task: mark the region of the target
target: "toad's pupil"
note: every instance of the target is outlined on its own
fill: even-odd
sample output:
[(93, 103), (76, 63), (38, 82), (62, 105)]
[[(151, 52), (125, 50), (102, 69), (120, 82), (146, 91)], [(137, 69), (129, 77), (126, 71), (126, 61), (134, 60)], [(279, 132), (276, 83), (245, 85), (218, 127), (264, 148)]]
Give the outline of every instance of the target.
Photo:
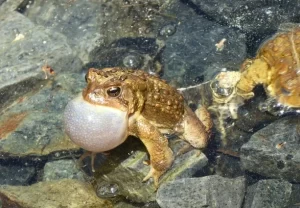
[(111, 87), (111, 88), (107, 90), (107, 94), (112, 97), (116, 97), (120, 94), (121, 90), (120, 87)]

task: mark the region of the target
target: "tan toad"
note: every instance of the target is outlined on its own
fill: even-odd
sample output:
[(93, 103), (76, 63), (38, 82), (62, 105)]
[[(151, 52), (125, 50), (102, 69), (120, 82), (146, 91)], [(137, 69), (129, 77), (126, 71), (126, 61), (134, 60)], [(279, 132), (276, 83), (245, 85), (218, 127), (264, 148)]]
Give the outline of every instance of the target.
[(106, 68), (101, 70), (91, 68), (86, 75), (87, 82), (87, 86), (83, 91), (82, 95), (70, 102), (66, 108), (65, 113), (65, 129), (70, 138), (77, 144), (89, 151), (94, 152), (104, 152), (114, 148), (124, 142), (128, 135), (132, 135), (141, 139), (150, 155), (150, 170), (144, 181), (152, 177), (157, 188), (160, 176), (166, 172), (171, 166), (174, 159), (173, 152), (169, 147), (167, 138), (162, 134), (172, 132), (179, 133), (180, 137), (188, 142), (195, 148), (202, 148), (206, 147), (209, 139), (212, 122), (208, 113), (204, 108), (201, 108), (199, 117), (185, 104), (182, 96), (178, 91), (156, 76), (150, 75), (140, 70), (124, 70), (120, 68)]
[(237, 85), (237, 93), (243, 97), (248, 98), (253, 96), (252, 90), (257, 84), (263, 84), (269, 96), (276, 99), (281, 105), (293, 108), (300, 108), (300, 27), (291, 26), (283, 32), (277, 34), (272, 38), (264, 43), (253, 60), (246, 60), (243, 65), (241, 71), (241, 78)]

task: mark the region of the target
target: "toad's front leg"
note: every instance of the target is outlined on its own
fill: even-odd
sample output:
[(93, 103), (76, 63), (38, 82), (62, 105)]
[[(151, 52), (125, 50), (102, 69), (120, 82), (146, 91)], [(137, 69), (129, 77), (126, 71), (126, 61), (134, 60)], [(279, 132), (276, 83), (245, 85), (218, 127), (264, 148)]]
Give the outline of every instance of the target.
[(174, 159), (172, 150), (169, 147), (167, 138), (161, 134), (159, 130), (142, 117), (136, 119), (135, 123), (131, 126), (129, 130), (130, 134), (140, 138), (144, 144), (150, 156), (150, 170), (146, 177), (142, 180), (145, 181), (149, 179), (149, 178), (153, 177), (155, 187), (158, 188), (158, 183), (159, 179), (171, 166)]

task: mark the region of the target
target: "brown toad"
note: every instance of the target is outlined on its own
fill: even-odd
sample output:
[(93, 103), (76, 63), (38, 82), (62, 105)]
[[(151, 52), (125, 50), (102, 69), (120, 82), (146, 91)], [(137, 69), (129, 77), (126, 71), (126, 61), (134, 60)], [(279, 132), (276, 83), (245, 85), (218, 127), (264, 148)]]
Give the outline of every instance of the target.
[(269, 96), (276, 99), (281, 105), (293, 108), (300, 108), (300, 26), (283, 25), (289, 27), (284, 29), (284, 31), (277, 34), (272, 38), (264, 43), (253, 60), (246, 60), (241, 69), (241, 80), (236, 84), (238, 94), (245, 98), (253, 97), (253, 89), (257, 84), (263, 84)]
[(182, 95), (175, 89), (162, 80), (157, 77), (140, 70), (124, 70), (120, 68), (106, 68), (101, 70), (92, 68), (88, 72), (86, 76), (87, 86), (79, 97), (70, 102), (66, 108), (65, 113), (65, 129), (70, 138), (77, 144), (87, 150), (93, 152), (104, 152), (112, 149), (124, 142), (128, 135), (132, 135), (140, 138), (150, 155), (150, 170), (144, 181), (152, 177), (157, 188), (160, 176), (166, 172), (171, 166), (174, 159), (173, 153), (168, 144), (168, 139), (162, 134), (172, 132), (179, 133), (181, 138), (187, 141), (195, 148), (205, 148), (209, 139), (212, 122), (208, 113), (204, 108), (201, 108), (199, 118), (196, 115), (184, 102)]

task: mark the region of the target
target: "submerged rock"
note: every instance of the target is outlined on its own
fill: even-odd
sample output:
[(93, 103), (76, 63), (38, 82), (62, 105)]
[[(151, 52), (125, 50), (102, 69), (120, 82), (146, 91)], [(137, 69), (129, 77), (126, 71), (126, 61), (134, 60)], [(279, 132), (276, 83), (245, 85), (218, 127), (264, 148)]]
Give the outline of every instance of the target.
[[(148, 202), (155, 201), (155, 188), (152, 181), (144, 183), (142, 181), (149, 171), (149, 167), (144, 163), (148, 159), (146, 151), (134, 150), (123, 162), (116, 163), (115, 155), (119, 156), (118, 160), (123, 157), (130, 148), (126, 147), (126, 145), (130, 146), (135, 145), (133, 141), (131, 144), (126, 144), (119, 146), (112, 155), (109, 155), (106, 163), (102, 164), (96, 174), (97, 182), (97, 188), (98, 196), (104, 198), (109, 197), (122, 196), (135, 202)], [(196, 172), (204, 167), (208, 163), (206, 156), (201, 152), (199, 156), (199, 150), (192, 150), (190, 152), (177, 156), (171, 168), (161, 177), (160, 182), (161, 185), (168, 181), (171, 181), (176, 179), (192, 177)], [(170, 145), (175, 153), (184, 144), (180, 143), (174, 144), (172, 140)]]
[(78, 147), (67, 138), (64, 133), (62, 119), (63, 113), (65, 106), (70, 99), (81, 91), (84, 85), (84, 82), (81, 75), (72, 73), (68, 74), (63, 74), (59, 73), (52, 79), (45, 81), (39, 87), (38, 91), (25, 94), (18, 100), (10, 105), (10, 106), (0, 118), (0, 152), (2, 157), (9, 157), (43, 156), (60, 151), (74, 149), (78, 149)]
[(14, 101), (29, 92), (37, 90), (45, 78), (45, 74), (42, 69), (43, 66), (48, 65), (53, 69), (55, 73), (59, 73), (65, 69), (69, 69), (74, 72), (79, 72), (82, 65), (81, 61), (75, 56), (65, 40), (58, 33), (51, 33), (44, 28), (37, 26), (21, 14), (17, 12), (10, 12), (0, 19), (0, 42), (1, 46), (0, 57), (0, 95), (1, 93), (0, 110), (1, 110), (9, 105)]
[(191, 0), (203, 14), (206, 15), (220, 23), (228, 25), (231, 27), (235, 27), (240, 29), (245, 32), (258, 33), (265, 33), (276, 30), (278, 25), (285, 22), (291, 22), (298, 15), (299, 5), (297, 2), (291, 1), (272, 1), (250, 0), (238, 0), (234, 1), (228, 0), (223, 0), (221, 3), (217, 0)]
[(54, 161), (48, 162), (45, 164), (43, 176), (43, 181), (49, 181), (63, 179), (69, 178), (70, 179), (76, 179), (81, 181), (85, 181), (83, 172), (78, 168), (78, 164), (76, 161), (72, 160), (57, 160), (59, 161)]
[(3, 185), (28, 185), (35, 176), (35, 167), (31, 166), (25, 166), (9, 164), (6, 165), (0, 165), (0, 184)]
[[(193, 10), (186, 5), (180, 2), (177, 2), (163, 11), (169, 14), (173, 14), (177, 19), (169, 22), (177, 25), (175, 33), (165, 39), (165, 44), (166, 46), (162, 54), (162, 61), (164, 64), (164, 79), (171, 80), (178, 86), (185, 86), (197, 84), (204, 80), (206, 81), (211, 79), (223, 68), (232, 68), (237, 69), (246, 56), (245, 36), (237, 31), (208, 20), (204, 17), (200, 16)], [(217, 46), (219, 42), (221, 46), (218, 48)]]
[(112, 207), (111, 202), (98, 198), (90, 184), (70, 179), (63, 179), (65, 180), (60, 180), (48, 182), (42, 182), (35, 184), (31, 186), (0, 186), (0, 198), (2, 202), (2, 207), (12, 207), (12, 205), (19, 205), (15, 207), (28, 207), (32, 208), (51, 207), (65, 207), (80, 208), (85, 207), (94, 208), (103, 207), (107, 208)]
[[(292, 207), (295, 203), (299, 202), (299, 191), (300, 185), (294, 185), (286, 181), (271, 179), (269, 180), (262, 180), (248, 187), (246, 196), (245, 197), (245, 202), (243, 208), (266, 207), (279, 208), (288, 207)], [(294, 195), (298, 196), (295, 202)]]
[(245, 180), (242, 176), (234, 179), (230, 179), (221, 177), (216, 175), (214, 176), (209, 176), (198, 178), (187, 178), (168, 182), (162, 185), (158, 190), (156, 197), (158, 203), (162, 208), (166, 208), (173, 207), (171, 208), (194, 207), (211, 207), (234, 208), (241, 208), (245, 192)]
[(139, 38), (122, 38), (115, 41), (105, 47), (101, 46), (94, 49), (90, 54), (89, 59), (90, 63), (87, 64), (85, 68), (93, 67), (97, 68), (114, 67), (124, 67), (132, 69), (141, 69), (151, 74), (161, 75), (163, 73), (162, 68), (160, 61), (160, 54), (162, 51), (165, 43), (154, 38), (137, 37)]
[(24, 14), (30, 19), (38, 25), (41, 25), (53, 32), (59, 32), (63, 34), (72, 48), (77, 51), (78, 55), (85, 63), (89, 61), (89, 53), (97, 47), (102, 47), (124, 37), (154, 37), (154, 33), (155, 31), (152, 24), (155, 24), (152, 17), (153, 13), (161, 7), (166, 1), (143, 1), (139, 2), (114, 0), (110, 1), (80, 1), (58, 0), (49, 1), (39, 0), (35, 0), (32, 5), (25, 9)]
[(253, 134), (249, 142), (243, 145), (241, 149), (241, 160), (243, 167), (247, 170), (267, 177), (284, 179), (291, 182), (300, 182), (300, 177), (299, 173), (300, 169), (300, 156), (299, 131), (300, 117), (296, 115), (297, 116), (288, 116), (280, 119)]

